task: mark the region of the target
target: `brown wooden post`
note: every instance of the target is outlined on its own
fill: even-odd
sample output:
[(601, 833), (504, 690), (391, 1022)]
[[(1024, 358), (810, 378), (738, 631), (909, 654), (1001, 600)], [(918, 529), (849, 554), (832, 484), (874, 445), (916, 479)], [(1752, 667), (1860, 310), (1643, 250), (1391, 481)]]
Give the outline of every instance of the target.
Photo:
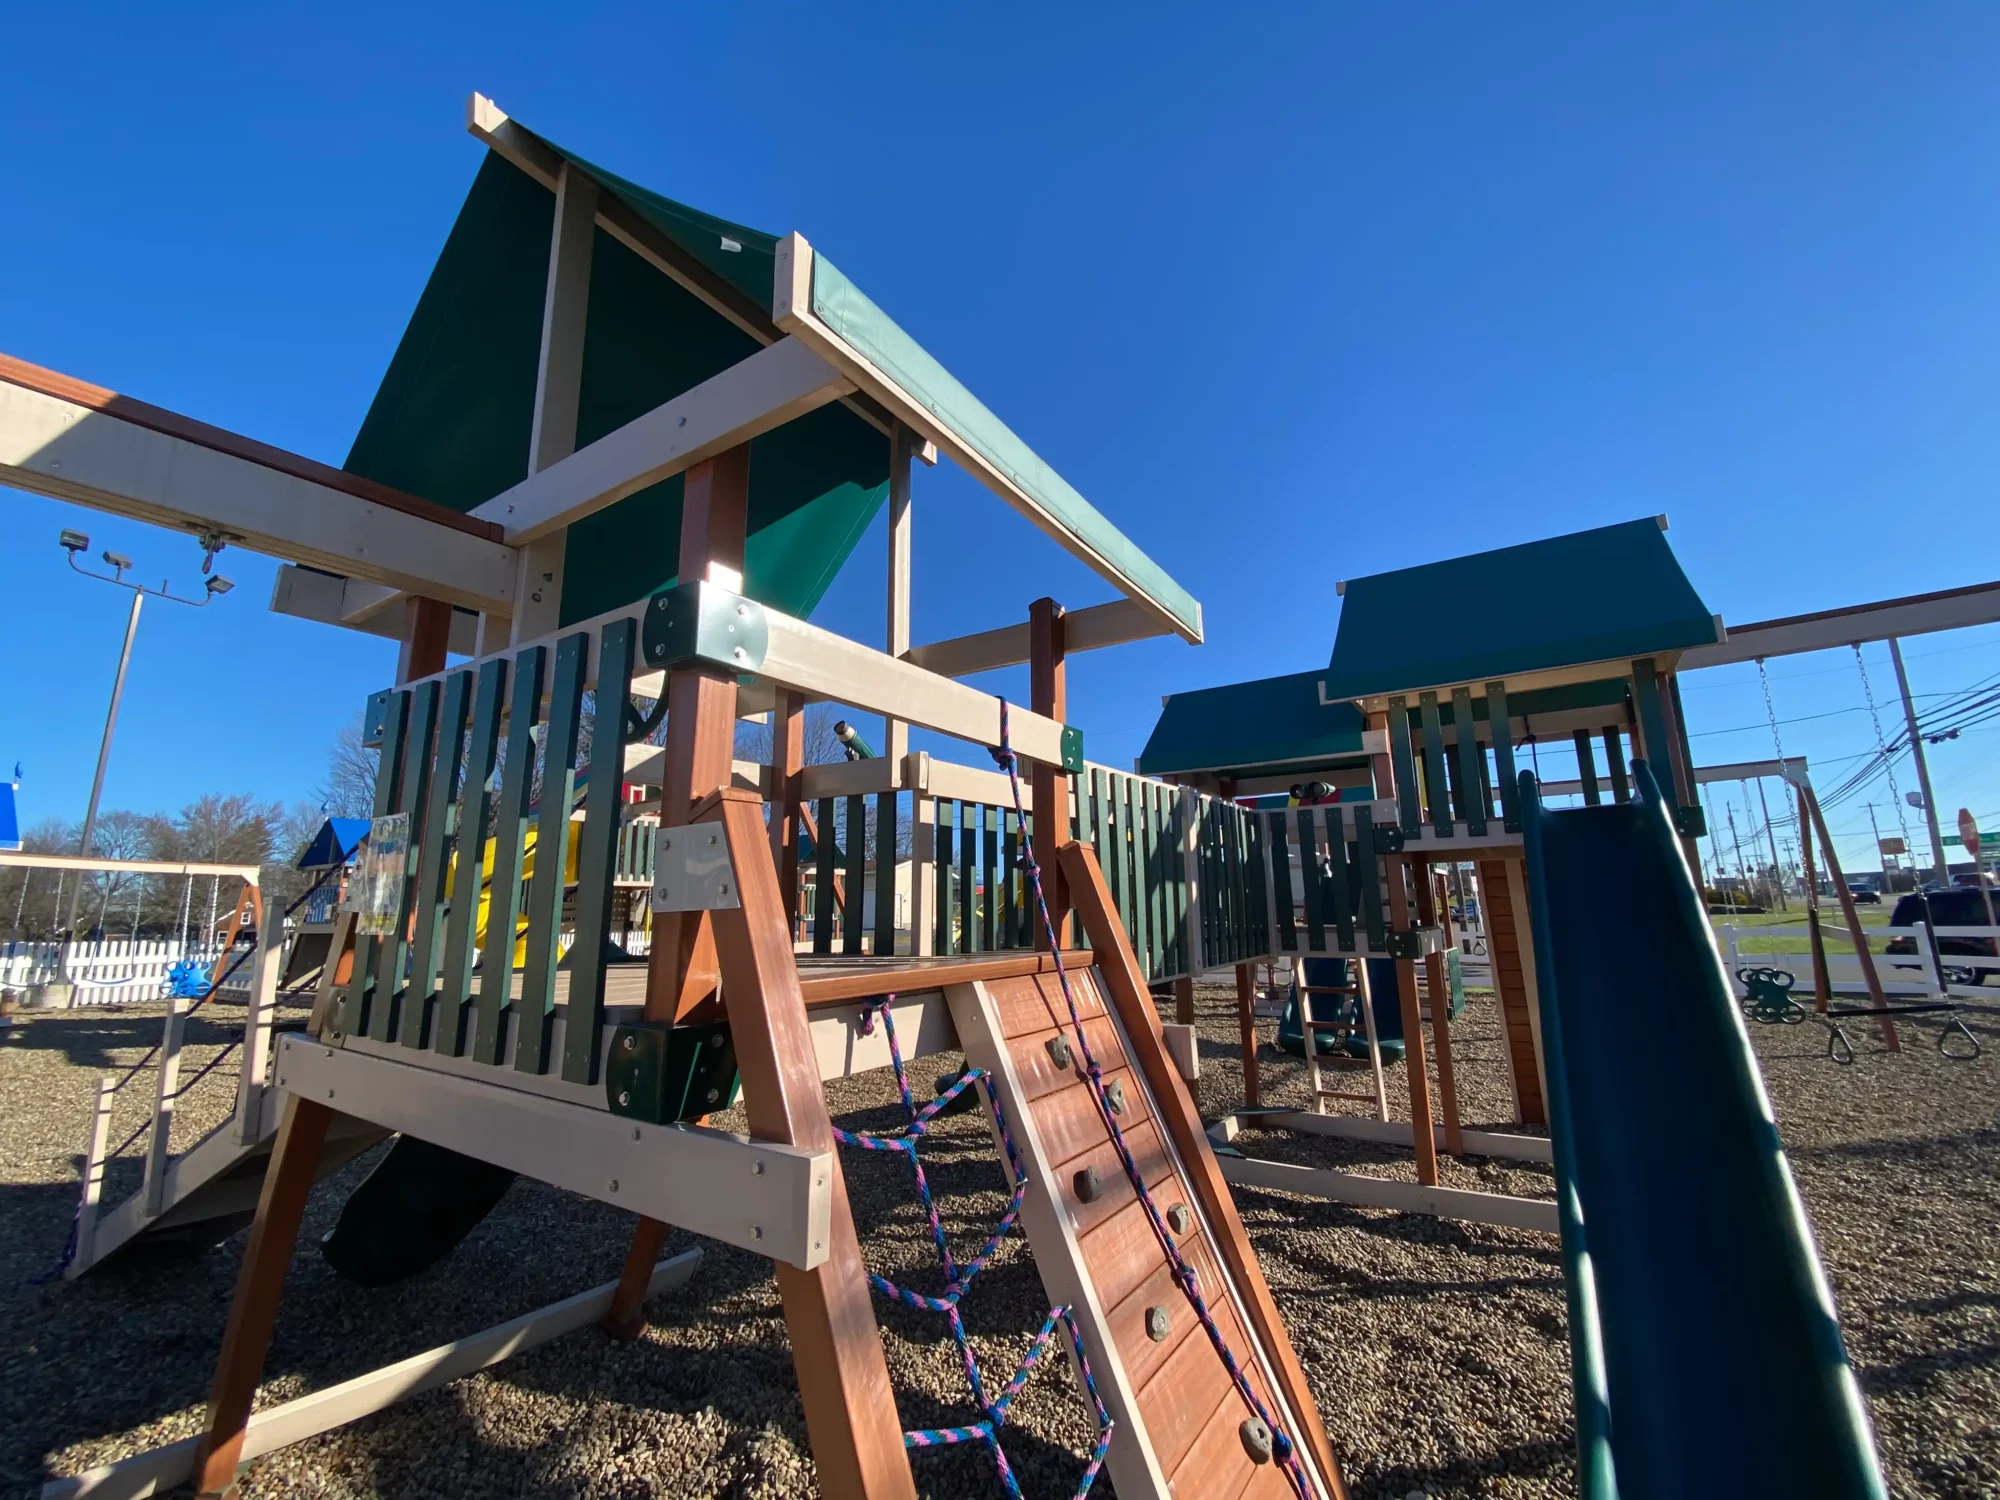
[[(711, 668), (673, 670), (664, 689), (668, 700), (661, 808), (661, 832), (688, 824), (697, 801), (729, 785), (733, 762), (737, 693), (734, 674)], [(685, 480), (678, 576), (683, 581), (707, 580), (711, 563), (741, 574), (747, 522), (749, 452), (746, 444), (689, 469)], [(712, 921), (703, 913), (654, 913), (643, 1019), (652, 1022), (678, 1022), (715, 1010), (719, 973)], [(667, 1228), (663, 1223), (640, 1219), (612, 1303), (600, 1325), (615, 1337), (630, 1340), (643, 1328), (643, 1296)]]
[(1813, 853), (1813, 833), (1803, 788), (1794, 787), (1798, 808), (1809, 939), (1814, 972), (1815, 1012), (1824, 1015), (1828, 1009), (1831, 993), (1819, 904), (1818, 884)]
[[(1394, 799), (1397, 795), (1393, 758), (1387, 747), (1374, 755), (1370, 759), (1373, 787), (1373, 794), (1376, 799)], [(1366, 727), (1370, 731), (1388, 735), (1389, 717), (1386, 711), (1370, 713), (1366, 717)]]
[(398, 685), (429, 676), (445, 669), (453, 610), (448, 603), (430, 598), (410, 597), (405, 602), (405, 615), (396, 675)]
[(1258, 1056), (1259, 1039), (1255, 1013), (1254, 965), (1239, 962), (1235, 967), (1237, 1005), (1241, 1042), (1241, 1052), (1245, 1106), (1252, 1109), (1261, 1107), (1260, 1066)]
[[(738, 689), (732, 673), (705, 667), (672, 671), (666, 689), (668, 704), (661, 807), (661, 830), (688, 823), (691, 808), (709, 793), (729, 785), (733, 762)], [(695, 466), (686, 474), (678, 567), (681, 581), (706, 580), (712, 564), (741, 576), (747, 525), (749, 450), (745, 444)], [(714, 1011), (718, 978), (712, 924), (707, 913), (656, 913), (649, 963), (645, 1018), (650, 1021), (682, 1021)]]
[(1178, 977), (1174, 982), (1175, 1016), (1176, 1024), (1191, 1025), (1194, 1021), (1194, 981), (1191, 975)]
[(724, 789), (704, 805), (700, 820), (722, 822), (731, 847), (741, 906), (714, 914), (727, 1004), (751, 1136), (830, 1154), (832, 1200), (827, 1260), (811, 1271), (775, 1264), (820, 1491), (827, 1497), (914, 1498), (914, 1486), (854, 1223), (831, 1128), (773, 865), (768, 861), (761, 800), (752, 793)]
[(800, 937), (799, 890), (800, 835), (802, 824), (805, 696), (800, 692), (779, 690), (772, 713), (772, 767), (770, 841), (780, 892), (794, 942)]
[(1837, 894), (1873, 1008), (1881, 1013), (1878, 1024), (1887, 1050), (1898, 1053), (1901, 1049), (1892, 1014), (1888, 1014), (1886, 997), (1872, 953), (1868, 948), (1855, 903), (1839, 863), (1837, 852), (1815, 795), (1809, 785), (1800, 783), (1799, 792), (1812, 823), (1817, 829), (1824, 852), (1831, 881)]
[[(1414, 959), (1397, 959), (1396, 966), (1405, 1045), (1405, 1062), (1411, 1105), (1413, 1146), (1419, 1184), (1433, 1187), (1439, 1183), (1435, 1122), (1433, 1117)], [(1407, 856), (1393, 856), (1385, 860), (1392, 929), (1399, 932), (1411, 931), (1410, 904), (1406, 881)]]
[[(1444, 953), (1439, 951), (1424, 958), (1426, 985), (1429, 993), (1445, 1151), (1455, 1157), (1463, 1154), (1462, 1130), (1456, 1096), (1449, 1016), (1450, 992), (1448, 968)], [(1427, 863), (1412, 863), (1411, 872), (1415, 878), (1418, 922), (1441, 924), (1446, 944), (1453, 942), (1448, 903), (1438, 901), (1433, 870)]]
[(282, 1290), (320, 1154), (334, 1112), (326, 1104), (287, 1093), (227, 1321), (212, 1388), (204, 1436), (193, 1467), (200, 1496), (220, 1497), (233, 1492), (248, 1422), (265, 1360)]
[[(1034, 828), (1033, 849), (1058, 947), (1069, 948), (1069, 901), (1057, 851), (1069, 840), (1069, 778), (1060, 768), (1033, 761), (1031, 768)], [(1066, 720), (1066, 673), (1062, 607), (1046, 596), (1030, 604), (1031, 710), (1062, 722)], [(1035, 947), (1047, 950), (1050, 938), (1035, 919)]]

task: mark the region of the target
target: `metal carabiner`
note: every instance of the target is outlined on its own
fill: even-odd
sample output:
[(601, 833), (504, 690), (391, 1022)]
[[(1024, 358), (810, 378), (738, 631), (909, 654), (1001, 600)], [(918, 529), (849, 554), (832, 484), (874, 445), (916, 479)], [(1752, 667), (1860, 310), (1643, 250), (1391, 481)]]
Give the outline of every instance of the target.
[(1828, 1022), (1830, 1032), (1827, 1053), (1828, 1059), (1842, 1066), (1850, 1066), (1855, 1060), (1855, 1052), (1842, 1027), (1838, 1023)]
[[(1973, 1034), (1960, 1017), (1954, 1013), (1940, 1032), (1937, 1042), (1938, 1052), (1949, 1060), (1960, 1061), (1973, 1061), (1981, 1056), (1982, 1048), (1978, 1038)], [(1951, 1041), (1954, 1031), (1962, 1036), (1970, 1046), (1970, 1051), (1952, 1050)]]

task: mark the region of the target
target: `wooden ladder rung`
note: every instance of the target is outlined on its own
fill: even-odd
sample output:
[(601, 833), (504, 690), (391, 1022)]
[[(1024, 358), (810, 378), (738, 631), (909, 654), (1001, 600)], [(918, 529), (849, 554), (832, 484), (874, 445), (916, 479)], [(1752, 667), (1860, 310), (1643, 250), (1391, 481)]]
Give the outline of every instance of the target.
[(1332, 1099), (1370, 1104), (1379, 1103), (1373, 1094), (1366, 1095), (1355, 1093), (1322, 1089), (1314, 1091), (1318, 1099)]
[(1333, 994), (1352, 995), (1358, 993), (1358, 985), (1325, 986), (1309, 985), (1303, 985), (1298, 987), (1301, 993), (1310, 994)]

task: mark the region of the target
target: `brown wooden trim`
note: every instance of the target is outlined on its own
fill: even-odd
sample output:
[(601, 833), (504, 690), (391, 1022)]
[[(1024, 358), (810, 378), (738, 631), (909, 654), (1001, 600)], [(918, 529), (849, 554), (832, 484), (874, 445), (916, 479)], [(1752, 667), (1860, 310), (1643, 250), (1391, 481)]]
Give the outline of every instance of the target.
[(1808, 784), (1800, 783), (1798, 787), (1801, 799), (1819, 836), (1826, 863), (1863, 976), (1873, 1009), (1880, 1013), (1878, 1024), (1886, 1049), (1898, 1053), (1901, 1048), (1893, 1017), (1888, 1011), (1886, 997), (1872, 952), (1868, 947), (1852, 893), (1847, 883), (1815, 793)]
[[(1451, 998), (1447, 962), (1442, 950), (1425, 956), (1425, 981), (1429, 993), (1438, 1080), (1439, 1102), (1447, 1154), (1462, 1157), (1464, 1148), (1455, 1085), (1454, 1062), (1451, 1046), (1449, 1008)], [(1453, 942), (1448, 901), (1438, 901), (1433, 867), (1427, 863), (1416, 863), (1411, 871), (1416, 878), (1417, 918), (1420, 923), (1441, 925), (1445, 944)]]
[[(1034, 818), (1033, 856), (1041, 873), (1043, 893), (1054, 935), (1038, 921), (1033, 929), (1036, 948), (1065, 947), (1069, 942), (1069, 901), (1057, 851), (1069, 840), (1069, 777), (1058, 767), (1034, 760), (1030, 765)], [(1031, 709), (1061, 722), (1066, 718), (1066, 673), (1063, 610), (1059, 604), (1047, 597), (1032, 602), (1029, 613)]]
[(1726, 644), (1740, 644), (1743, 637), (1757, 632), (1831, 619), (1847, 618), (1854, 619), (1872, 612), (1934, 602), (1988, 592), (2000, 587), (2000, 581), (1995, 581), (1885, 600), (1871, 603), (1760, 621), (1742, 625), (1729, 625)]
[[(1439, 1184), (1435, 1130), (1429, 1087), (1429, 1075), (1417, 992), (1415, 959), (1395, 960), (1405, 1044), (1405, 1067), (1410, 1096), (1414, 1155), (1419, 1184), (1432, 1187)], [(1411, 929), (1410, 905), (1405, 876), (1410, 857), (1398, 856), (1385, 861), (1392, 928), (1406, 932)]]
[(703, 822), (720, 822), (730, 843), (741, 905), (714, 913), (727, 1006), (742, 1082), (744, 1105), (752, 1137), (829, 1153), (832, 1199), (827, 1260), (810, 1272), (781, 1263), (775, 1266), (821, 1493), (831, 1497), (914, 1500), (913, 1481), (850, 1206), (830, 1123), (763, 818), (763, 803), (755, 794), (725, 789), (701, 814)]
[(1154, 1098), (1157, 1112), (1181, 1158), (1189, 1181), (1214, 1234), (1214, 1243), (1240, 1299), (1243, 1310), (1302, 1431), (1294, 1435), (1336, 1500), (1346, 1500), (1346, 1489), (1306, 1379), (1211, 1148), (1199, 1114), (1166, 1049), (1157, 1012), (1127, 936), (1117, 915), (1093, 850), (1077, 840), (1064, 843), (1060, 855), (1078, 918), (1092, 945), (1092, 956), (1125, 1029), (1131, 1060), (1142, 1070)]
[(770, 839), (782, 901), (795, 942), (800, 934), (798, 903), (800, 884), (800, 833), (802, 828), (805, 694), (780, 688), (772, 712), (772, 809), (769, 826)]
[(0, 381), (79, 405), (137, 426), (321, 485), (384, 507), (487, 540), (503, 543), (505, 535), (501, 526), (310, 459), (0, 353)]
[(285, 1097), (276, 1139), (266, 1172), (222, 1341), (203, 1438), (194, 1466), (198, 1492), (205, 1500), (233, 1491), (247, 1426), (263, 1368), (283, 1286), (333, 1111), (323, 1103), (289, 1094)]
[(1258, 1055), (1259, 1039), (1255, 1013), (1254, 965), (1247, 963), (1237, 963), (1235, 972), (1245, 1106), (1252, 1109), (1261, 1107), (1261, 1085)]
[(1795, 787), (1800, 827), (1800, 845), (1804, 876), (1806, 908), (1814, 975), (1815, 1013), (1825, 1015), (1831, 1000), (1830, 980), (1820, 913), (1814, 857), (1812, 824), (1802, 788)]
[[(669, 1234), (669, 1226), (661, 1221), (642, 1217), (636, 1227), (613, 1299), (598, 1326), (618, 1342), (631, 1342), (640, 1336), (646, 1325), (643, 1308), (644, 1290)], [(642, 1268), (636, 1275), (635, 1262)]]
[[(810, 960), (800, 962), (799, 982), (804, 1002), (809, 1010), (892, 993), (915, 993), (957, 984), (1055, 972), (1055, 956), (1046, 952), (1021, 951), (1002, 955), (920, 957), (868, 962), (868, 967), (840, 967), (817, 973)], [(1091, 966), (1092, 954), (1082, 951), (1066, 951), (1062, 957), (1066, 967), (1073, 970)]]

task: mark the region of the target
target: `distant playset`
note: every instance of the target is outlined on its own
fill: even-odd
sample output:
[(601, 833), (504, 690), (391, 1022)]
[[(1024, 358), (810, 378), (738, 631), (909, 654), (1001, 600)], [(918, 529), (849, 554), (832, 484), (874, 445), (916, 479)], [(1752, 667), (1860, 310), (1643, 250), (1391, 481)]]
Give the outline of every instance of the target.
[[(74, 1276), (149, 1235), (250, 1229), (202, 1436), (51, 1485), (48, 1494), (230, 1493), (245, 1462), (580, 1325), (633, 1338), (649, 1298), (687, 1281), (697, 1256), (659, 1259), (669, 1224), (768, 1258), (781, 1293), (819, 1486), (830, 1497), (913, 1497), (928, 1447), (974, 1443), (991, 1454), (996, 1491), (1019, 1494), (1002, 1442), (1010, 1403), (1042, 1364), (1067, 1363), (1095, 1432), (1079, 1494), (1104, 1470), (1124, 1498), (1344, 1497), (1339, 1461), (1228, 1188), (1231, 1182), (1559, 1234), (1567, 1272), (1581, 1473), (1586, 1496), (1882, 1497), (1861, 1400), (1688, 856), (1703, 824), (1675, 675), (1684, 654), (1724, 640), (1651, 518), (1349, 582), (1328, 670), (1170, 696), (1134, 775), (1088, 762), (1066, 698), (1068, 656), (1169, 633), (1200, 643), (1201, 607), (801, 236), (773, 237), (677, 204), (578, 158), (474, 96), (468, 123), (488, 154), (342, 471), (15, 361), (0, 361), (0, 479), (284, 558), (275, 608), (401, 642), (397, 678), (364, 706), (381, 769), (368, 828), (330, 828), (300, 938), (260, 929), (235, 1115), (216, 1138), (159, 1164), (107, 1234), (90, 1196)], [(377, 1285), (436, 1265), (524, 1173), (637, 1215), (619, 1281), (321, 1393), (252, 1411), (306, 1201), (318, 1176), (391, 1133), (398, 1139), (347, 1203), (323, 1253), (352, 1281)], [(976, 636), (909, 641), (911, 465), (949, 457), (1110, 586), (1116, 601), (1068, 612), (1047, 598)], [(928, 1207), (921, 1143), (937, 1112), (977, 1098), (1013, 1194), (984, 1249), (960, 1261), (930, 1211), (939, 1269), (905, 1285), (866, 1272), (838, 1151), (899, 1152)], [(1450, 1032), (1463, 997), (1445, 868), (1475, 868), (1517, 1122), (1549, 1134), (1462, 1126)], [(905, 1432), (874, 1317), (878, 1296), (936, 1313), (965, 1357), (966, 1422)], [(1153, 996), (1233, 969), (1244, 1031), (1244, 1111), (1204, 1123), (1185, 1078), (1193, 1057)], [(1003, 1234), (1027, 1237), (1050, 1309), (1016, 1372), (980, 1371), (959, 1311)], [(833, 576), (885, 505), (891, 546), (884, 650), (805, 623)], [(1406, 1144), (1414, 1182), (1259, 1162), (1233, 1145), (1248, 1125)], [(1309, 1064), (1311, 1110), (1261, 1109), (1253, 969), (1283, 958), (1299, 977), (1282, 1035)], [(909, 1123), (883, 1136), (836, 1129), (823, 1081), (892, 1066)], [(805, 708), (823, 701), (885, 718), (883, 754), (805, 766)], [(1439, 1153), (1551, 1162), (1554, 1203), (1440, 1184)], [(1575, 746), (1586, 807), (1544, 807), (1535, 747)], [(1030, 701), (1012, 705), (958, 679), (1026, 664)], [(312, 987), (305, 1025), (275, 1024), (283, 979)], [(908, 747), (912, 725), (967, 745), (967, 765)], [(769, 764), (736, 759), (739, 722), (770, 725)], [(908, 1069), (946, 1051), (966, 1067), (919, 1088)], [(1404, 1069), (1411, 1119), (1392, 1120), (1383, 1067)], [(740, 1098), (747, 1134), (706, 1123)], [(1338, 1314), (1300, 1336), (1340, 1338)]]

